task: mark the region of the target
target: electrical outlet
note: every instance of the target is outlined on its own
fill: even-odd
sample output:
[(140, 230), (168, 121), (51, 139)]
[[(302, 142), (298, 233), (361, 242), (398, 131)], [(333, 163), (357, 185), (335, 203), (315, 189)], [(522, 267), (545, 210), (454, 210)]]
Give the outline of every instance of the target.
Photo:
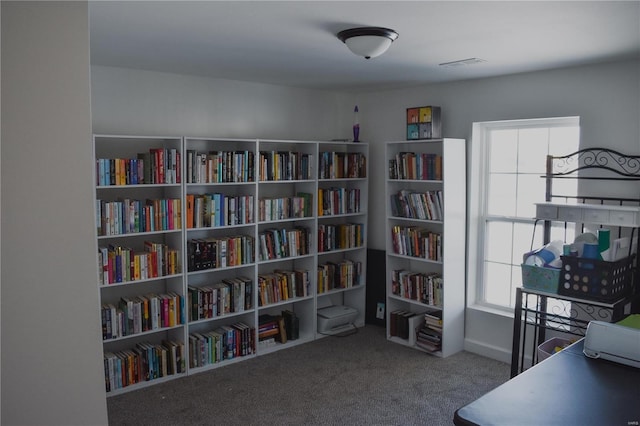
[(385, 307), (384, 303), (378, 303), (377, 305), (376, 318), (380, 319), (384, 319), (384, 315)]

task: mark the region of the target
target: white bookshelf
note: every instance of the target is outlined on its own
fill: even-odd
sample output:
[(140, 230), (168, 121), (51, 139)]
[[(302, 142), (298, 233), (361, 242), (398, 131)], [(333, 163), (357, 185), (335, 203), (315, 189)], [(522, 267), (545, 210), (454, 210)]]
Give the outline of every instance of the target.
[[(96, 200), (107, 200), (171, 198), (180, 200), (180, 223), (168, 229), (113, 235), (97, 235), (98, 246), (123, 246), (142, 251), (146, 240), (165, 244), (179, 251), (180, 269), (169, 275), (100, 285), (101, 305), (112, 303), (116, 309), (121, 299), (169, 293), (182, 297), (181, 318), (176, 324), (102, 341), (104, 353), (116, 356), (133, 351), (141, 344), (161, 345), (169, 340), (183, 345), (183, 367), (179, 372), (117, 388), (108, 392), (109, 396), (145, 387), (181, 376), (205, 371), (307, 342), (343, 330), (317, 331), (317, 309), (331, 305), (346, 305), (358, 311), (352, 325), (364, 326), (366, 279), (366, 234), (368, 190), (368, 144), (361, 143), (185, 137), (158, 137), (115, 135), (93, 135), (96, 164)], [(133, 184), (125, 180), (122, 185), (102, 185), (98, 180), (98, 159), (133, 158), (152, 148), (172, 149), (180, 155), (180, 182)], [(294, 312), (299, 321), (298, 338), (264, 343), (259, 342), (260, 320), (265, 315), (280, 316), (285, 311)], [(239, 324), (245, 325), (253, 334), (247, 343), (252, 350), (235, 352), (233, 357), (214, 356), (212, 335), (230, 327), (249, 337)], [(320, 175), (323, 153), (330, 153), (334, 160), (351, 155), (363, 157), (362, 176)], [(221, 282), (236, 289), (251, 287), (251, 294), (239, 291), (247, 297), (231, 304), (227, 311), (209, 309), (208, 296)], [(319, 229), (343, 229), (350, 224), (357, 224), (359, 241), (354, 242), (355, 232), (347, 246), (319, 247)], [(343, 280), (319, 283), (319, 270), (325, 264), (335, 264), (345, 270)], [(280, 245), (281, 252), (263, 252), (260, 239), (268, 234), (292, 239)], [(347, 199), (332, 211), (323, 210), (318, 198), (319, 192), (334, 190), (335, 201)], [(216, 257), (204, 257), (198, 249), (211, 240), (207, 248), (215, 247)], [(226, 213), (221, 213), (214, 208), (202, 209), (202, 214), (195, 213), (200, 205), (215, 205), (216, 198)], [(291, 175), (305, 162), (309, 173)], [(219, 254), (225, 240), (225, 261)], [(232, 258), (229, 250), (232, 244), (236, 249)], [(282, 164), (282, 159), (291, 159), (290, 163)], [(285, 292), (281, 286), (290, 284)], [(211, 341), (207, 346), (198, 342)]]
[[(194, 138), (184, 137), (185, 177), (183, 187), (185, 210), (185, 239), (184, 243), (186, 292), (192, 305), (185, 337), (190, 354), (205, 350), (205, 358), (189, 360), (188, 374), (205, 371), (240, 361), (256, 355), (252, 349), (250, 332), (256, 327), (255, 279), (256, 263), (255, 253), (257, 185), (255, 175), (256, 141), (248, 139)], [(232, 353), (219, 347), (224, 340), (225, 329), (233, 329), (239, 335), (238, 324), (250, 329), (234, 343), (242, 348)], [(228, 302), (223, 304), (223, 289), (227, 294)], [(215, 353), (210, 349), (217, 345)]]
[[(321, 142), (318, 146), (319, 152), (319, 165), (323, 166), (332, 152), (344, 155), (352, 170), (343, 174), (318, 170), (317, 188), (326, 200), (327, 195), (347, 200), (340, 206), (335, 203), (322, 206), (322, 200), (316, 197), (321, 206), (317, 210), (317, 226), (319, 230), (329, 231), (343, 229), (346, 233), (351, 232), (351, 237), (356, 236), (343, 247), (326, 248), (318, 252), (317, 257), (318, 267), (333, 264), (340, 268), (347, 268), (346, 278), (341, 284), (337, 282), (332, 286), (324, 286), (317, 284), (317, 307), (322, 308), (333, 305), (343, 305), (355, 308), (357, 315), (354, 322), (357, 327), (363, 326), (365, 322), (367, 235), (367, 221), (369, 161), (368, 144), (364, 143)], [(332, 334), (332, 331), (324, 331), (318, 335)], [(360, 172), (355, 172), (353, 168), (360, 167)], [(356, 164), (364, 158), (364, 164)], [(349, 200), (355, 201), (349, 206)]]
[[(128, 359), (133, 352), (150, 351), (149, 346), (162, 345), (165, 340), (183, 343), (186, 326), (176, 311), (176, 302), (185, 296), (184, 274), (181, 268), (184, 236), (182, 220), (175, 210), (182, 198), (182, 184), (167, 174), (165, 178), (137, 183), (144, 175), (137, 173), (138, 154), (148, 153), (153, 149), (163, 149), (163, 156), (170, 155), (177, 161), (182, 152), (182, 137), (161, 137), (94, 135), (94, 155), (96, 167), (95, 193), (96, 197), (96, 231), (98, 248), (103, 248), (102, 264), (98, 265), (98, 281), (103, 322), (103, 351), (107, 359)], [(147, 262), (152, 259), (145, 246), (150, 243), (163, 246), (160, 253), (173, 249), (176, 253), (171, 264), (177, 269), (170, 270), (157, 263), (155, 269)], [(159, 307), (169, 303), (167, 295), (172, 295), (174, 315), (159, 314), (155, 319), (139, 319), (143, 309), (136, 310), (134, 305), (155, 304)], [(144, 381), (130, 388), (139, 388), (151, 383), (157, 383), (186, 374), (186, 368), (176, 369), (171, 373), (151, 381)], [(121, 393), (125, 388), (119, 388), (115, 367), (111, 367), (111, 394)], [(168, 203), (159, 200), (172, 200), (171, 212), (176, 214), (168, 217)], [(126, 314), (117, 314), (125, 300), (127, 307)], [(164, 222), (160, 218), (160, 210), (164, 210)], [(118, 158), (120, 166), (114, 165)], [(113, 180), (106, 180), (113, 174)], [(108, 175), (105, 168), (110, 168)]]
[[(465, 140), (446, 138), (442, 139), (386, 142), (386, 164), (388, 168), (386, 182), (386, 305), (387, 336), (390, 341), (444, 357), (462, 350), (464, 337), (465, 249), (466, 205)], [(429, 310), (442, 316), (441, 347), (435, 350), (427, 350), (416, 343), (415, 328), (424, 324), (424, 314)], [(416, 208), (406, 215), (392, 210), (391, 196), (405, 190), (408, 199), (416, 201)], [(440, 193), (441, 209), (430, 216), (416, 200), (424, 199), (424, 195), (407, 195), (412, 194), (435, 194)], [(409, 175), (397, 175), (391, 171), (391, 161), (400, 158), (401, 169), (411, 170), (423, 160), (431, 172), (420, 175), (416, 172)], [(414, 244), (410, 247), (406, 247), (410, 235), (433, 235), (432, 255), (425, 254), (424, 245)], [(423, 283), (426, 287), (408, 285), (403, 287), (402, 281), (394, 285), (394, 271), (406, 271), (402, 275), (416, 274), (413, 282)], [(400, 312), (408, 313), (410, 330), (401, 331), (391, 320)], [(429, 283), (442, 281), (440, 297), (430, 298)], [(394, 238), (394, 229), (406, 237), (402, 246), (402, 238)], [(415, 162), (412, 155), (401, 155), (404, 153), (412, 153), (417, 155)]]

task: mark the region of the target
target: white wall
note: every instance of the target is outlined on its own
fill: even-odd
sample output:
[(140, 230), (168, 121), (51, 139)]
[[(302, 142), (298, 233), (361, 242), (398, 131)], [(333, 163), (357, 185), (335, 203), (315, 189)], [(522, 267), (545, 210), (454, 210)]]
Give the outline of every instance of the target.
[[(385, 202), (384, 195), (384, 141), (405, 139), (405, 114), (407, 106), (440, 105), (443, 112), (443, 135), (471, 140), (472, 122), (577, 115), (581, 117), (583, 147), (604, 146), (631, 153), (640, 151), (640, 61), (635, 60), (499, 77), (423, 86), (410, 89), (367, 93), (356, 95), (295, 89), (252, 83), (217, 80), (181, 75), (92, 66), (93, 121), (95, 132), (141, 134), (308, 139), (350, 138), (353, 104), (358, 103), (360, 110), (361, 139), (370, 143), (369, 247), (384, 250), (384, 209), (374, 208)], [(467, 308), (466, 349), (508, 361), (511, 345), (512, 318), (501, 314)]]
[[(470, 143), (473, 122), (563, 116), (581, 116), (581, 143), (583, 147), (608, 147), (631, 153), (640, 152), (640, 60), (615, 63), (588, 66), (424, 86), (410, 89), (362, 94), (358, 98), (361, 114), (361, 130), (371, 135), (372, 170), (385, 170), (383, 145), (385, 140), (401, 140), (405, 138), (405, 112), (408, 107), (424, 105), (438, 105), (442, 107), (443, 137), (464, 138)], [(372, 229), (382, 229), (384, 222), (384, 210), (370, 212), (370, 224)], [(369, 244), (372, 248), (384, 249), (384, 234), (370, 235)], [(385, 175), (372, 173), (371, 188), (383, 188)], [(383, 202), (384, 192), (374, 192), (370, 199), (374, 206)]]
[(2, 184), (1, 323), (2, 327), (1, 406), (2, 424), (73, 425), (108, 424), (101, 355), (98, 289), (96, 283), (96, 250), (93, 205), (90, 100), (88, 17), (86, 2), (3, 2), (1, 6), (2, 24), (2, 147), (1, 158)]
[[(372, 136), (370, 140), (371, 171), (379, 170), (383, 173), (371, 173), (370, 188), (383, 188), (386, 166), (384, 162), (384, 140), (401, 140), (405, 138), (405, 111), (409, 106), (438, 105), (442, 107), (444, 136), (463, 138), (470, 142), (473, 122), (499, 120), (565, 116), (581, 116), (581, 147), (607, 147), (631, 154), (640, 154), (640, 60), (629, 61), (514, 75), (425, 86), (411, 89), (361, 94), (358, 99), (361, 112), (361, 129)], [(510, 361), (512, 318), (497, 313), (474, 309), (466, 309), (466, 348), (495, 358)], [(371, 208), (385, 202), (383, 191), (370, 190), (369, 230), (384, 229), (384, 210)], [(370, 232), (368, 241), (371, 248), (384, 249), (384, 233)], [(474, 179), (467, 166), (468, 181)], [(473, 284), (474, 276), (467, 279)], [(638, 196), (637, 190), (632, 196)]]
[(313, 140), (325, 140), (351, 137), (353, 114), (352, 95), (340, 93), (290, 88), (256, 83), (204, 78), (183, 75), (97, 66), (92, 66), (92, 109), (94, 133), (142, 135), (163, 135), (242, 138), (259, 138)]

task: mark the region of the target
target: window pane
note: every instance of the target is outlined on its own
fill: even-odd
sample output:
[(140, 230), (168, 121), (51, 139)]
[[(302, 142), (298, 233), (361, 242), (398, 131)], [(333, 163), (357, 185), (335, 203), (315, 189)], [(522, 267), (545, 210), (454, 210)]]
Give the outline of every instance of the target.
[(549, 129), (549, 137), (550, 141), (549, 148), (549, 154), (554, 156), (567, 155), (577, 151), (579, 147), (577, 143), (579, 140), (579, 135), (580, 127), (553, 127)]
[[(578, 179), (555, 179), (553, 183), (553, 188), (552, 190), (553, 194), (558, 195), (567, 196), (576, 195), (578, 190)], [(557, 199), (557, 198), (551, 201), (561, 202), (565, 200)]]
[(534, 249), (539, 247), (542, 245), (543, 237), (543, 226), (539, 223), (535, 230), (535, 236), (534, 233), (534, 227), (533, 223), (529, 224), (521, 223), (514, 223), (514, 230), (513, 255), (513, 263), (517, 265), (521, 264), (523, 255)]
[[(516, 120), (510, 122), (478, 123), (485, 139), (482, 140), (484, 152), (481, 158), (475, 158), (471, 161), (486, 161), (483, 176), (479, 176), (477, 182), (487, 183), (482, 187), (478, 187), (485, 211), (478, 211), (480, 219), (477, 225), (481, 230), (478, 234), (484, 236), (484, 242), (477, 247), (480, 251), (476, 267), (481, 281), (477, 293), (482, 303), (513, 308), (516, 288), (522, 285), (521, 270), (522, 257), (527, 252), (542, 246), (544, 238), (543, 221), (534, 222), (535, 203), (545, 201), (545, 181), (541, 176), (545, 174), (547, 154), (558, 155), (571, 154), (579, 149), (579, 120), (575, 117), (554, 119)], [(566, 227), (556, 222), (551, 231), (551, 240), (573, 241), (576, 230), (573, 226)], [(554, 193), (573, 196), (577, 194), (576, 180), (555, 179), (554, 184)]]
[(518, 187), (517, 192), (517, 205), (516, 216), (523, 218), (533, 218), (535, 215), (535, 202), (545, 202), (545, 180), (538, 174), (519, 174), (517, 180)]
[(574, 241), (576, 233), (575, 232), (576, 225), (568, 222), (566, 226), (564, 226), (564, 223), (556, 222), (552, 223), (550, 241), (560, 240), (566, 243), (571, 243)]
[(510, 306), (510, 300), (511, 294), (510, 289), (511, 285), (510, 281), (511, 271), (511, 266), (492, 262), (485, 262), (485, 273), (484, 282), (491, 284), (485, 286), (485, 301), (492, 304), (506, 306)]
[(500, 129), (498, 130), (491, 130), (490, 135), (489, 162), (490, 168), (493, 173), (515, 173), (517, 169), (517, 139), (518, 133), (517, 129)]
[(544, 174), (546, 166), (546, 157), (548, 150), (548, 145), (549, 141), (547, 128), (530, 128), (526, 129), (520, 129), (518, 141), (518, 173), (533, 173)]
[(515, 307), (516, 293), (516, 287), (522, 287), (522, 269), (519, 265), (517, 266), (513, 266), (511, 270), (512, 274), (512, 284), (510, 290), (509, 307)]
[(514, 216), (516, 212), (516, 175), (492, 174), (489, 179), (489, 189), (487, 199), (487, 211), (489, 215), (508, 216)]
[(512, 222), (487, 222), (486, 233), (485, 259), (489, 261), (511, 264), (512, 250)]

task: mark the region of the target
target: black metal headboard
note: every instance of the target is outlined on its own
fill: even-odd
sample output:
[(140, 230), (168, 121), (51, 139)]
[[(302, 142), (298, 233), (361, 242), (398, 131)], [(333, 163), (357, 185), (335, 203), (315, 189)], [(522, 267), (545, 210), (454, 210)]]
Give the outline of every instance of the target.
[[(587, 148), (565, 156), (547, 156), (547, 177), (562, 178), (596, 179), (603, 180), (640, 180), (640, 155), (626, 155), (614, 150), (603, 148)], [(614, 175), (582, 176), (578, 176), (578, 170), (595, 169), (605, 172), (610, 172)]]
[[(607, 204), (640, 206), (640, 183), (635, 185), (634, 181), (640, 181), (640, 155), (628, 155), (606, 148), (587, 148), (562, 156), (547, 156), (546, 173), (544, 177), (546, 185), (545, 201), (557, 201), (572, 202), (590, 204)], [(625, 187), (637, 192), (626, 197), (612, 196), (611, 194), (589, 195), (584, 194), (578, 195), (559, 194), (553, 191), (553, 183), (554, 179), (566, 179), (614, 181), (626, 183)], [(550, 223), (545, 221), (544, 241), (548, 242), (550, 238)], [(617, 228), (618, 238), (622, 232), (622, 228)], [(640, 252), (640, 240), (638, 244)]]
[(606, 148), (587, 148), (562, 156), (547, 156), (546, 173), (546, 188), (545, 201), (551, 201), (558, 198), (567, 200), (573, 199), (583, 203), (596, 203), (615, 202), (621, 205), (630, 202), (634, 205), (640, 204), (640, 184), (636, 193), (633, 197), (625, 198), (602, 196), (590, 196), (586, 195), (574, 196), (561, 195), (553, 192), (553, 179), (569, 179), (611, 181), (626, 182), (628, 186), (634, 181), (640, 181), (640, 155), (628, 155)]

